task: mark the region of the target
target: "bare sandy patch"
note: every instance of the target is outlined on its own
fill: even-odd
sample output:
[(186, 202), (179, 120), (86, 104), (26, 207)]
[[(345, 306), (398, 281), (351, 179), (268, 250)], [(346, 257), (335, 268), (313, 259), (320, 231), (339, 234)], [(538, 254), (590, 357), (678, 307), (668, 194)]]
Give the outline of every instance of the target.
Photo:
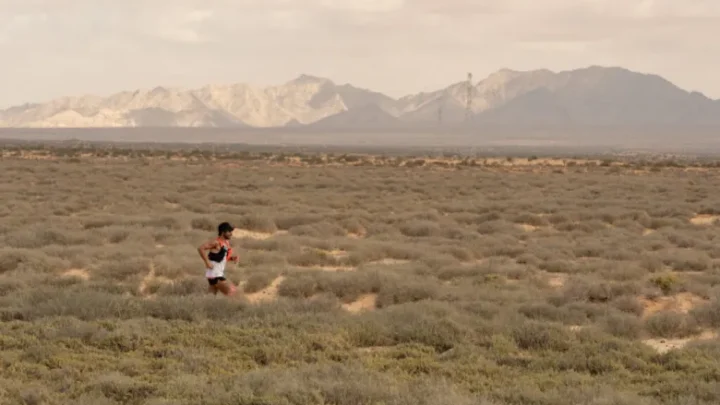
[(173, 210), (176, 210), (181, 208), (180, 204), (168, 202), (167, 201), (163, 204), (165, 208)]
[(639, 299), (644, 308), (643, 317), (648, 317), (659, 312), (666, 311), (673, 311), (681, 313), (687, 313), (694, 308), (709, 302), (702, 297), (689, 293), (681, 293), (673, 296), (665, 296), (654, 299), (650, 299), (643, 297)]
[(355, 301), (351, 303), (347, 304), (343, 304), (343, 308), (349, 312), (354, 313), (360, 313), (366, 311), (371, 311), (376, 309), (377, 298), (377, 294), (366, 294), (361, 296)]
[(357, 239), (361, 239), (366, 237), (367, 233), (368, 232), (362, 227), (355, 232), (348, 232), (347, 235), (348, 238)]
[(547, 285), (553, 288), (560, 288), (564, 287), (568, 279), (568, 275), (563, 273), (546, 273), (546, 279)]
[(329, 272), (335, 272), (354, 271), (358, 270), (354, 267), (348, 266), (333, 266), (327, 265), (329, 266), (317, 265), (311, 265), (309, 266), (299, 266), (300, 269), (307, 270), (315, 270)]
[(533, 232), (539, 229), (539, 227), (533, 225), (522, 223), (524, 224), (517, 224), (516, 226), (526, 232)]
[(719, 337), (718, 332), (706, 331), (698, 335), (692, 337), (680, 339), (649, 339), (643, 340), (643, 343), (651, 347), (660, 353), (666, 353), (670, 351), (683, 348), (692, 342), (707, 340), (712, 340)]
[(647, 236), (652, 234), (655, 233), (655, 230), (645, 228), (647, 229), (644, 229), (642, 234), (643, 236)]
[(720, 216), (716, 215), (700, 214), (701, 215), (697, 215), (690, 219), (690, 222), (695, 225), (713, 225), (717, 221), (720, 219)]
[(278, 276), (268, 287), (254, 293), (245, 294), (245, 298), (251, 303), (255, 304), (257, 303), (268, 302), (276, 300), (279, 296), (278, 291), (280, 285), (286, 278), (282, 276)]
[(386, 258), (384, 259), (378, 260), (370, 262), (367, 264), (378, 265), (389, 265), (387, 266), (396, 265), (401, 265), (406, 264), (411, 262), (409, 260), (397, 259)]
[(380, 354), (388, 352), (394, 349), (394, 347), (390, 346), (372, 346), (370, 347), (364, 347), (358, 348), (355, 350), (359, 353), (366, 354)]
[(273, 237), (274, 236), (286, 234), (289, 232), (285, 231), (278, 231), (274, 233), (268, 233), (252, 231), (247, 230), (243, 229), (235, 229), (233, 232), (233, 238), (237, 238), (239, 239), (246, 238), (260, 240), (265, 240)]
[(324, 255), (330, 257), (336, 258), (337, 259), (341, 259), (346, 258), (349, 256), (349, 252), (342, 250), (337, 249), (333, 250), (327, 250), (319, 249), (318, 251)]
[(64, 277), (77, 278), (85, 281), (89, 280), (90, 276), (89, 272), (87, 270), (83, 269), (71, 269), (62, 273), (62, 277)]

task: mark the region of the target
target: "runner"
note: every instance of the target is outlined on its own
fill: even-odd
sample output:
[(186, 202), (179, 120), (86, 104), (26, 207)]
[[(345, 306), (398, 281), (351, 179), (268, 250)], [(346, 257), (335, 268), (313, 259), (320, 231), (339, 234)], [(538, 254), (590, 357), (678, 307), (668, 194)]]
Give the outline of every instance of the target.
[(225, 269), (227, 262), (238, 262), (239, 256), (232, 256), (232, 249), (230, 242), (234, 228), (229, 222), (223, 222), (218, 227), (218, 236), (216, 239), (209, 241), (198, 247), (198, 251), (204, 262), (206, 267), (206, 271), (205, 275), (209, 282), (208, 292), (215, 294), (219, 291), (227, 296), (231, 296), (236, 292), (236, 288), (233, 283), (225, 278)]

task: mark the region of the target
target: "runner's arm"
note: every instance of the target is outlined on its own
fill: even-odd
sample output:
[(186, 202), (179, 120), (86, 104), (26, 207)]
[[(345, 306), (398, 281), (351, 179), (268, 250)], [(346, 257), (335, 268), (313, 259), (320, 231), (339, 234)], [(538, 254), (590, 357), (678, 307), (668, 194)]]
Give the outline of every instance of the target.
[(233, 251), (233, 250), (231, 247), (228, 252), (228, 256), (229, 256), (228, 260), (232, 262), (239, 262), (239, 256), (237, 255), (232, 255)]
[(206, 267), (210, 268), (211, 266), (205, 253), (206, 251), (215, 249), (219, 246), (217, 241), (209, 241), (199, 246), (197, 250), (200, 256), (203, 260), (206, 266)]

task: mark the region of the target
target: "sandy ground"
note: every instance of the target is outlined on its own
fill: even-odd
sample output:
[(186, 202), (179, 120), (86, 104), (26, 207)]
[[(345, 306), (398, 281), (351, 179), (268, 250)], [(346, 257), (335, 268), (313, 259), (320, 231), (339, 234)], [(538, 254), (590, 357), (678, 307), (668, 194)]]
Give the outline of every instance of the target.
[(676, 295), (660, 297), (652, 300), (645, 297), (638, 298), (644, 308), (643, 317), (646, 318), (662, 311), (674, 311), (682, 313), (687, 313), (694, 308), (709, 302), (701, 297), (700, 297), (690, 293), (681, 293)]
[(713, 225), (719, 218), (720, 220), (720, 216), (716, 215), (710, 215), (700, 214), (690, 219), (690, 222), (695, 225)]
[(261, 290), (254, 293), (246, 294), (245, 293), (245, 297), (249, 302), (254, 304), (259, 303), (272, 301), (278, 299), (278, 290), (280, 285), (285, 279), (285, 277), (281, 276), (273, 280), (271, 284), (267, 287)]
[(718, 332), (706, 331), (698, 335), (689, 338), (679, 339), (647, 339), (642, 342), (653, 348), (660, 353), (666, 353), (669, 351), (683, 348), (692, 342), (716, 339), (719, 337)]
[(367, 294), (361, 296), (355, 301), (351, 303), (343, 305), (343, 308), (349, 312), (354, 313), (358, 313), (366, 311), (374, 310), (376, 308), (377, 296), (376, 294)]
[(89, 280), (90, 278), (90, 274), (87, 270), (83, 269), (71, 269), (67, 271), (66, 271), (61, 275), (64, 277), (72, 277), (81, 279), (85, 281)]

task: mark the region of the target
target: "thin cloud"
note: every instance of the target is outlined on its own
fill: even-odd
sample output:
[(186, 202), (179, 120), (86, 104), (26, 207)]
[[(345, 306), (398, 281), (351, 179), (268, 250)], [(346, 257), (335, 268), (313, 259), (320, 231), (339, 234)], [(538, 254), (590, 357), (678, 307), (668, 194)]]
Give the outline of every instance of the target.
[[(268, 84), (284, 81), (301, 72), (322, 75), (396, 95), (433, 89), (461, 79), (470, 70), (479, 78), (504, 66), (517, 69), (571, 69), (595, 64), (614, 65), (661, 74), (680, 85), (720, 97), (720, 80), (711, 68), (719, 66), (720, 49), (720, 0), (365, 0), (0, 0), (0, 52), (4, 53), (0, 73), (10, 83), (0, 95), (0, 106), (73, 93), (102, 93), (161, 84), (187, 86), (220, 82), (246, 82)], [(28, 17), (43, 15), (43, 20)], [(32, 88), (22, 84), (33, 82)]]

